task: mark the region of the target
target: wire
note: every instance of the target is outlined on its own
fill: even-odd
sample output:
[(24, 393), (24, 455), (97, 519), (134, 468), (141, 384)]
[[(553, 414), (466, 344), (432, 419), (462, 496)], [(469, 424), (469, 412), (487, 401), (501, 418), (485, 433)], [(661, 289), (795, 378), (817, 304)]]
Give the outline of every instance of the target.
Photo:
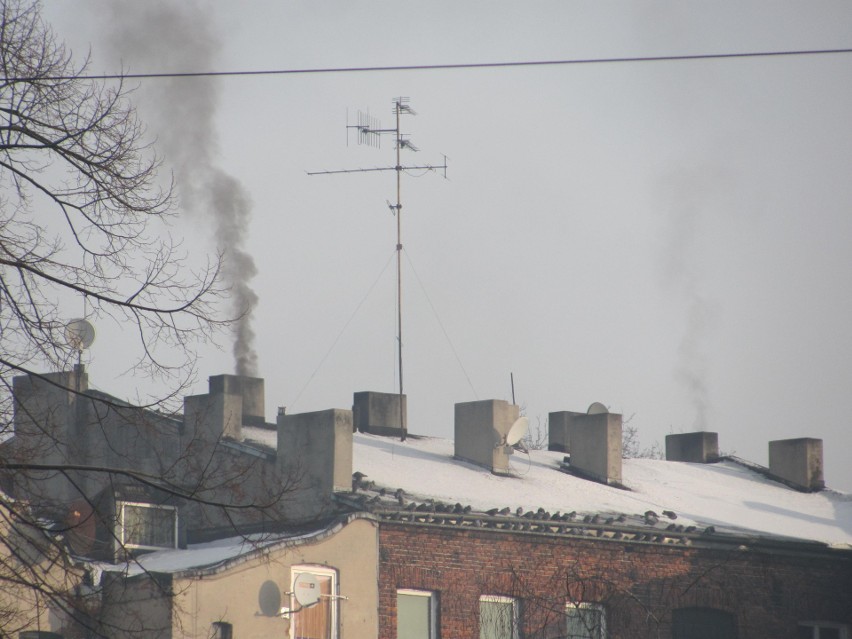
[(544, 60), (445, 64), (364, 66), (360, 67), (327, 67), (296, 69), (250, 70), (232, 71), (206, 71), (81, 75), (71, 76), (63, 75), (30, 77), (26, 76), (6, 77), (5, 82), (73, 80), (72, 79), (106, 80), (184, 78), (287, 75), (418, 71), (479, 69), (597, 64), (708, 60), (790, 56), (852, 54), (852, 48), (832, 49), (789, 50), (728, 53), (673, 55), (596, 58), (587, 58)]
[(479, 399), (478, 395), (453, 343), (448, 334), (427, 292), (423, 283), (418, 274), (406, 249), (402, 248), (407, 260), (417, 281), (420, 286), (425, 298), (429, 305), (454, 355), (456, 360), (464, 375), (474, 395), (475, 399)]
[(391, 263), (396, 252), (392, 253), (377, 277), (359, 303), (334, 340), (329, 348), (290, 405), (295, 406), (301, 396), (336, 346), (346, 329), (353, 320), (364, 303), (371, 294)]

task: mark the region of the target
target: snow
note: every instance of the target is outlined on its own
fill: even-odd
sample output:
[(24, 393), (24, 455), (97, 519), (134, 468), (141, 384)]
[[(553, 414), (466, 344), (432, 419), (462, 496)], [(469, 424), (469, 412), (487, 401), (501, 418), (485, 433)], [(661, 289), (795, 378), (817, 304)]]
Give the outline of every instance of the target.
[(581, 479), (557, 470), (563, 454), (547, 451), (515, 452), (511, 464), (512, 476), (499, 476), (477, 466), (453, 459), (453, 441), (431, 438), (409, 438), (405, 441), (355, 433), (353, 470), (362, 472), (379, 487), (401, 488), (409, 495), (472, 506), (475, 511), (506, 507), (564, 512), (641, 514), (648, 510), (676, 512), (679, 523), (721, 527), (735, 531), (824, 542), (836, 546), (852, 546), (852, 496), (828, 490), (816, 493), (801, 493), (772, 481), (737, 463), (696, 464), (645, 459), (624, 460), (622, 473), (625, 490)]
[[(661, 513), (666, 510), (676, 512), (678, 524), (702, 526), (714, 525), (718, 530), (749, 535), (780, 537), (822, 542), (837, 547), (852, 548), (852, 496), (827, 489), (817, 493), (801, 493), (766, 478), (744, 466), (728, 461), (708, 465), (647, 459), (623, 460), (622, 480), (625, 490), (581, 479), (558, 470), (563, 454), (546, 451), (514, 452), (510, 476), (499, 476), (472, 464), (453, 459), (453, 442), (447, 439), (410, 437), (405, 441), (359, 433), (353, 435), (353, 470), (362, 472), (379, 487), (404, 490), (407, 498), (422, 501), (428, 499), (471, 506), (476, 512), (503, 507), (565, 512), (640, 515), (649, 510)], [(299, 536), (288, 535), (236, 537), (174, 550), (164, 550), (144, 555), (119, 569), (130, 576), (144, 571), (169, 572), (216, 567), (281, 543), (293, 544), (317, 534), (313, 533)], [(275, 448), (277, 437), (276, 431), (244, 426), (246, 438)], [(103, 564), (103, 570), (116, 570), (115, 566)]]

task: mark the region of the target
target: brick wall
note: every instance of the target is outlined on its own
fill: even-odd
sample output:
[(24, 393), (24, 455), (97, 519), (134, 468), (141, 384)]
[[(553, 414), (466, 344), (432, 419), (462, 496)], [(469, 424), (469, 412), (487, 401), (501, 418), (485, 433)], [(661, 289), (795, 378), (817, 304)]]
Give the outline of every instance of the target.
[(740, 639), (797, 639), (797, 621), (817, 620), (852, 623), (852, 556), (848, 553), (815, 553), (748, 550), (735, 546), (712, 548), (630, 543), (480, 530), (461, 530), (384, 522), (380, 526), (380, 575), (379, 636), (383, 639), (396, 639), (396, 588), (410, 588), (435, 591), (439, 602), (439, 637), (445, 639), (478, 639), (478, 600), (481, 594), (513, 596), (520, 600), (521, 638), (557, 637), (565, 603), (571, 599), (605, 604), (607, 611), (608, 636), (612, 639), (670, 638), (672, 609), (695, 606), (718, 608), (736, 616)]

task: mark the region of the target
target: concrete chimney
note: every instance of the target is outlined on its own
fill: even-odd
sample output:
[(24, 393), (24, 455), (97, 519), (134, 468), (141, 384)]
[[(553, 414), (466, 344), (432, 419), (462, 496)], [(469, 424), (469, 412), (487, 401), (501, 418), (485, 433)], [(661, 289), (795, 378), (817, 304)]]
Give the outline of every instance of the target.
[(512, 447), (505, 444), (507, 433), (519, 416), (519, 407), (502, 400), (485, 400), (455, 404), (454, 453), (455, 458), (470, 462), (488, 469), (497, 474), (509, 474), (509, 457), (512, 453)]
[(278, 438), (277, 447), (278, 463), (287, 473), (294, 472), (300, 491), (318, 491), (324, 497), (330, 497), (335, 490), (349, 491), (352, 487), (353, 457), (353, 420), (351, 411), (342, 409), (331, 409), (322, 411), (289, 415), (281, 413), (278, 417)]
[(404, 431), (407, 431), (407, 396), (402, 394), (402, 428), (400, 428), (400, 394), (364, 391), (354, 393), (353, 400), (353, 410), (354, 428), (363, 433), (368, 433), (385, 436), (393, 436), (400, 437)]
[(823, 474), (823, 439), (807, 438), (796, 439), (769, 441), (769, 467), (770, 473), (794, 485), (797, 489), (807, 492), (821, 491), (825, 486)]
[(665, 439), (666, 453), (666, 460), (673, 461), (700, 463), (708, 463), (718, 461), (719, 456), (718, 439), (718, 432), (693, 432), (667, 435)]
[(573, 413), (570, 422), (570, 469), (577, 474), (605, 484), (620, 484), (622, 480), (622, 415), (613, 413), (603, 412), (592, 414)]
[(260, 378), (236, 375), (224, 374), (209, 377), (209, 395), (233, 395), (241, 397), (242, 401), (241, 418), (241, 423), (245, 425), (265, 425), (265, 397), (264, 380)]
[(575, 420), (586, 417), (586, 413), (575, 412), (571, 411), (559, 411), (549, 413), (548, 420), (548, 450), (569, 453), (571, 452), (570, 440), (571, 438), (571, 433)]

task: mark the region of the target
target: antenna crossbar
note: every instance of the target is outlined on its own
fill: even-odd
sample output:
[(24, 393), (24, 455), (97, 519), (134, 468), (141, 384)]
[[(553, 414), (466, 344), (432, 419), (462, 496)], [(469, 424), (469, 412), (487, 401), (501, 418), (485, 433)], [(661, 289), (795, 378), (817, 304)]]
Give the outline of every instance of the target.
[(397, 167), (380, 167), (336, 170), (312, 171), (305, 172), (308, 175), (319, 175), (342, 174), (365, 172), (389, 171), (424, 170), (442, 170), (446, 171), (447, 167), (446, 163), (439, 165), (405, 165)]

